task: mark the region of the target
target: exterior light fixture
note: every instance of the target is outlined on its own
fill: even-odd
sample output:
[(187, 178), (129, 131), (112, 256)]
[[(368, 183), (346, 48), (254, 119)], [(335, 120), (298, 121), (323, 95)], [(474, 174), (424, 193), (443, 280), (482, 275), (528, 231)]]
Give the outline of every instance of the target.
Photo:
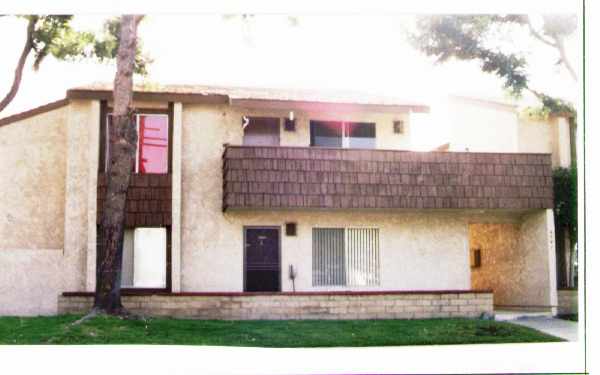
[(285, 223), (285, 228), (286, 236), (296, 236), (297, 230), (297, 224), (293, 222), (289, 222)]
[(289, 117), (284, 119), (284, 130), (287, 131), (295, 131), (296, 127), (296, 124), (293, 111), (290, 111), (289, 113)]
[(393, 130), (395, 134), (400, 134), (404, 133), (404, 122), (399, 120), (395, 120), (394, 122), (393, 120)]

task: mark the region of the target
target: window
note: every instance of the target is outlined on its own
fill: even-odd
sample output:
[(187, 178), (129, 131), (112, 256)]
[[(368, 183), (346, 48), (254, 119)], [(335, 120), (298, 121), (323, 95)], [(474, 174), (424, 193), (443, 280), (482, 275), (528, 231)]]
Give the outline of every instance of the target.
[(280, 142), (280, 122), (279, 118), (260, 118), (252, 117), (250, 118), (246, 118), (248, 121), (244, 128), (243, 144), (253, 146), (279, 146)]
[(343, 123), (339, 122), (310, 121), (310, 126), (311, 146), (328, 147), (343, 147)]
[[(137, 114), (135, 118), (138, 135), (138, 140), (136, 152), (136, 158), (133, 172), (145, 174), (161, 174), (168, 173), (169, 147), (169, 123), (167, 114)], [(107, 171), (110, 160), (110, 142), (109, 131), (112, 118), (112, 114), (108, 114), (107, 118), (105, 131), (106, 149), (105, 171)]]
[(348, 148), (354, 148), (375, 149), (375, 128), (374, 124), (370, 123), (346, 123), (346, 131), (348, 139)]
[(145, 228), (126, 229), (124, 234), (122, 276), (121, 286), (125, 288), (166, 288), (167, 248), (167, 235), (166, 228)]
[(375, 228), (313, 228), (313, 286), (362, 286), (379, 285), (379, 231)]
[(168, 173), (168, 115), (137, 115), (138, 141), (138, 146), (136, 162), (136, 173), (155, 173), (159, 174)]
[(324, 147), (335, 147), (373, 149), (375, 148), (375, 123), (345, 122), (319, 121), (310, 121), (310, 128), (311, 146)]

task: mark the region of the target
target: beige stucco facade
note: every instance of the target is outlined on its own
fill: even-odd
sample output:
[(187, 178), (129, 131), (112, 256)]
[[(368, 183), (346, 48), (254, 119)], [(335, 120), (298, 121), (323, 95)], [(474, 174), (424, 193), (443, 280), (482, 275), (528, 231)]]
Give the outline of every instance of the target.
[(469, 239), (472, 249), (479, 249), (481, 253), (481, 265), (471, 270), (471, 287), (478, 289), (493, 289), (496, 306), (511, 307), (555, 308), (557, 304), (555, 267), (554, 266), (553, 219), (551, 210), (525, 214), (519, 220), (513, 223), (473, 223), (469, 225)]
[(569, 124), (567, 119), (563, 117), (552, 117), (545, 120), (541, 120), (519, 119), (519, 152), (550, 153), (552, 156), (552, 165), (558, 167), (570, 167), (571, 163), (571, 149), (569, 129)]
[(450, 151), (495, 152), (552, 153), (552, 166), (557, 167), (569, 167), (571, 163), (571, 144), (568, 119), (564, 117), (550, 117), (546, 119), (532, 119), (520, 116), (517, 107), (511, 104), (471, 98), (452, 96), (442, 106), (447, 115), (443, 121), (447, 121), (450, 147)]
[[(472, 282), (469, 253), (471, 247), (469, 229), (472, 223), (488, 223), (515, 226), (514, 237), (531, 259), (526, 272), (540, 272), (542, 280), (536, 286), (535, 295), (522, 294), (524, 303), (553, 303), (552, 260), (547, 253), (551, 218), (546, 211), (534, 212), (432, 210), (408, 211), (311, 211), (292, 210), (270, 211), (222, 211), (222, 160), (223, 144), (242, 144), (242, 116), (287, 117), (290, 111), (223, 105), (174, 103), (172, 143), (172, 255), (171, 270), (173, 291), (213, 292), (243, 292), (243, 230), (245, 226), (281, 226), (281, 284), (283, 292), (293, 290), (287, 272), (289, 264), (297, 270), (296, 291), (342, 290), (468, 290), (477, 287)], [(65, 291), (93, 291), (95, 284), (96, 230), (96, 201), (98, 162), (100, 102), (96, 100), (72, 100), (67, 106), (0, 127), (0, 192), (0, 268), (0, 315), (56, 314), (58, 295)], [(313, 287), (311, 275), (312, 253), (311, 230), (316, 227), (367, 227), (380, 229), (380, 285), (365, 287)], [(376, 122), (376, 144), (378, 149), (406, 150), (411, 148), (411, 112), (369, 112), (364, 109), (334, 113), (304, 111), (292, 109), (296, 120), (296, 131), (288, 132), (281, 128), (281, 146), (309, 146), (309, 119)], [(286, 222), (297, 222), (297, 236), (285, 236), (282, 225)], [(393, 121), (404, 121), (404, 133), (393, 133)], [(165, 103), (149, 102), (138, 104), (144, 107), (165, 108)]]
[[(92, 198), (89, 187), (96, 183), (97, 167), (91, 168), (92, 164), (97, 163), (97, 153), (89, 148), (99, 120), (98, 101), (73, 101), (67, 106), (0, 127), (2, 175), (1, 180), (0, 210), (2, 217), (0, 221), (0, 315), (24, 315), (49, 314), (56, 312), (56, 296), (60, 291), (83, 288), (86, 275), (86, 256), (90, 227), (95, 227), (95, 191)], [(88, 208), (94, 212), (94, 221), (91, 225)]]
[(519, 135), (518, 116), (515, 106), (502, 104), (462, 97), (449, 97), (447, 104), (447, 123), (450, 128), (449, 135), (450, 151), (487, 152), (519, 152)]

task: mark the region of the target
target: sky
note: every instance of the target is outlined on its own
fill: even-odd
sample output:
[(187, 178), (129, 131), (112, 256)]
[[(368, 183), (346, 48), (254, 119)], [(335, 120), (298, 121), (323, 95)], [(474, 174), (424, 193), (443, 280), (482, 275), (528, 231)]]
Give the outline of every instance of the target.
[[(153, 59), (148, 76), (137, 80), (167, 84), (198, 84), (317, 89), (341, 89), (394, 96), (431, 105), (434, 113), (436, 104), (451, 94), (490, 99), (506, 100), (500, 79), (480, 71), (478, 63), (454, 61), (440, 64), (416, 50), (407, 42), (407, 33), (413, 30), (416, 15), (393, 13), (299, 15), (294, 25), (287, 14), (258, 14), (244, 22), (241, 16), (225, 17), (220, 14), (149, 14), (140, 25), (139, 33), (144, 49)], [(32, 58), (28, 60), (19, 94), (0, 117), (23, 111), (64, 97), (67, 89), (97, 81), (113, 82), (116, 64), (90, 61), (64, 62), (48, 57), (37, 72), (31, 68)], [(516, 34), (499, 41), (524, 53), (535, 67), (530, 78), (533, 86), (541, 90), (576, 101), (578, 87), (561, 66), (547, 62), (558, 61), (558, 55), (554, 50), (521, 34)], [(3, 52), (0, 58), (0, 96), (8, 90), (25, 37), (26, 20), (3, 16), (0, 20), (0, 35), (10, 35), (3, 43)], [(101, 31), (103, 22), (109, 15), (88, 15), (75, 15), (73, 25), (77, 30)], [(566, 44), (575, 66), (579, 66), (579, 35), (574, 35)], [(533, 104), (528, 98), (524, 98), (523, 104)], [(537, 23), (541, 18), (533, 14), (533, 18)]]

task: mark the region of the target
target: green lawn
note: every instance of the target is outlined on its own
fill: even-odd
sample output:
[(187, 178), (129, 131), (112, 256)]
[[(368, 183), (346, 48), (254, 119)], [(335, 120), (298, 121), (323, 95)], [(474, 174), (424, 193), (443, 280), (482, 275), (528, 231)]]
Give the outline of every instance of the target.
[(532, 329), (503, 322), (470, 319), (388, 320), (366, 321), (362, 320), (336, 321), (218, 321), (167, 319), (127, 320), (111, 317), (97, 317), (76, 326), (69, 325), (80, 316), (64, 315), (52, 317), (0, 317), (0, 344), (159, 344), (282, 347), (380, 346), (442, 344), (547, 342), (563, 340)]

